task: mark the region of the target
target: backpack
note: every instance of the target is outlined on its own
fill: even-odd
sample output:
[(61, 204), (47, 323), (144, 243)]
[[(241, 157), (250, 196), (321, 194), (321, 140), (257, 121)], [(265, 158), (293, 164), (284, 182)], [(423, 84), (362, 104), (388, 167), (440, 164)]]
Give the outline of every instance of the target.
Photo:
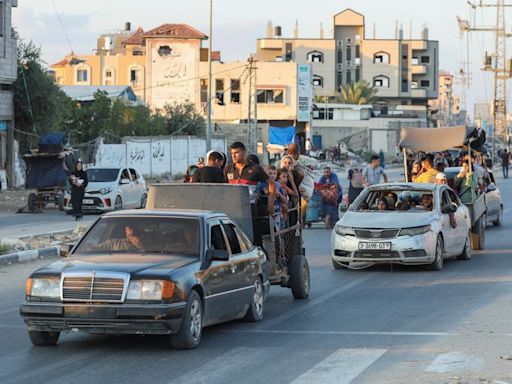
[(352, 171), (350, 182), (353, 188), (354, 188), (358, 189), (363, 188), (363, 180), (362, 171), (359, 169), (350, 170)]

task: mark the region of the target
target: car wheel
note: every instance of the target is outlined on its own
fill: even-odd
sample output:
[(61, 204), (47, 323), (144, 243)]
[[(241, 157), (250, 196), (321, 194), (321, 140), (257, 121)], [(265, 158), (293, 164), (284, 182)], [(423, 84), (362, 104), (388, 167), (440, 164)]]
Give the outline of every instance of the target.
[(304, 255), (298, 255), (293, 257), (292, 258), (290, 263), (289, 272), (290, 285), (294, 299), (304, 299), (308, 298), (310, 290), (310, 273), (308, 264), (307, 260)]
[(495, 221), (493, 221), (493, 225), (496, 226), (500, 226), (502, 225), (503, 213), (503, 207), (500, 207), (498, 215)]
[(140, 208), (143, 209), (145, 208), (147, 200), (147, 195), (148, 194), (144, 193), (141, 198), (141, 201)]
[(348, 267), (349, 263), (347, 262), (339, 262), (332, 259), (332, 264), (333, 268), (338, 270), (345, 269)]
[(463, 251), (457, 258), (459, 260), (470, 260), (472, 257), (471, 238), (471, 233), (468, 233), (465, 243)]
[(428, 269), (434, 271), (440, 271), (443, 267), (444, 260), (443, 259), (443, 248), (444, 250), (443, 241), (441, 237), (442, 236), (438, 236), (436, 244), (435, 255), (435, 257), (434, 262), (429, 265), (428, 264)]
[(117, 196), (115, 200), (114, 206), (114, 210), (121, 210), (123, 209), (123, 205), (121, 196)]
[(193, 289), (190, 293), (178, 333), (171, 335), (171, 346), (176, 349), (195, 349), (199, 344), (202, 336), (203, 314), (201, 300), (198, 293)]
[(255, 282), (253, 290), (253, 294), (252, 301), (246, 315), (244, 319), (250, 322), (256, 322), (262, 320), (263, 316), (264, 308), (264, 290), (263, 285), (259, 277)]
[(28, 332), (31, 341), (34, 346), (53, 346), (57, 344), (60, 334), (60, 332), (37, 331), (33, 331), (29, 330)]

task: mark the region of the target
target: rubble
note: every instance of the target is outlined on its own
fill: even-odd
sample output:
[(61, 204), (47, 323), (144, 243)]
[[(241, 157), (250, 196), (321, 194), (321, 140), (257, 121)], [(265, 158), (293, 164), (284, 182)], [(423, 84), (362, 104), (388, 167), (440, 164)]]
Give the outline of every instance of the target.
[(29, 193), (35, 192), (32, 190), (28, 190), (20, 189), (18, 190), (8, 190), (0, 192), (0, 213), (14, 213), (18, 211), (18, 209), (26, 205), (27, 203)]

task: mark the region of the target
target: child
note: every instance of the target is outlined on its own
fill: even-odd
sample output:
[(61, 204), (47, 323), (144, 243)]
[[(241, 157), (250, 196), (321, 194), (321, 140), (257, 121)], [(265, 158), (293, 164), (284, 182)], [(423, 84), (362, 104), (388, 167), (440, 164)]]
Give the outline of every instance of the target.
[(282, 193), (283, 198), (280, 200), (282, 201), (281, 210), (283, 223), (282, 228), (286, 227), (288, 216), (288, 208), (292, 203), (289, 199), (287, 188), (287, 184), (289, 180), (289, 171), (286, 169), (280, 168), (282, 169), (277, 170), (277, 181), (280, 185), (282, 189), (283, 195)]
[[(273, 215), (276, 230), (283, 229), (283, 224), (281, 219), (282, 205), (288, 203), (285, 197), (285, 193), (280, 183), (276, 181), (277, 175), (277, 171), (275, 166), (269, 165), (266, 170), (269, 176), (270, 180), (274, 182), (276, 194), (273, 204), (273, 207), (269, 206), (268, 209), (268, 213)], [(257, 190), (257, 194), (260, 196), (268, 196), (269, 192), (269, 186), (267, 182), (263, 182), (258, 185)], [(268, 201), (270, 206), (271, 201)]]

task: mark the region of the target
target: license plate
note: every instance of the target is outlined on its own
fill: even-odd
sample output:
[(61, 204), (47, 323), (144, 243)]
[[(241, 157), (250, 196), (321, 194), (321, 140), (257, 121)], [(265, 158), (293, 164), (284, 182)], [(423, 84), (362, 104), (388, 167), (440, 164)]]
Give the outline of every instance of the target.
[(359, 245), (359, 250), (391, 250), (391, 242), (360, 242)]
[(83, 199), (82, 202), (84, 204), (90, 205), (94, 204), (94, 200), (92, 199)]

